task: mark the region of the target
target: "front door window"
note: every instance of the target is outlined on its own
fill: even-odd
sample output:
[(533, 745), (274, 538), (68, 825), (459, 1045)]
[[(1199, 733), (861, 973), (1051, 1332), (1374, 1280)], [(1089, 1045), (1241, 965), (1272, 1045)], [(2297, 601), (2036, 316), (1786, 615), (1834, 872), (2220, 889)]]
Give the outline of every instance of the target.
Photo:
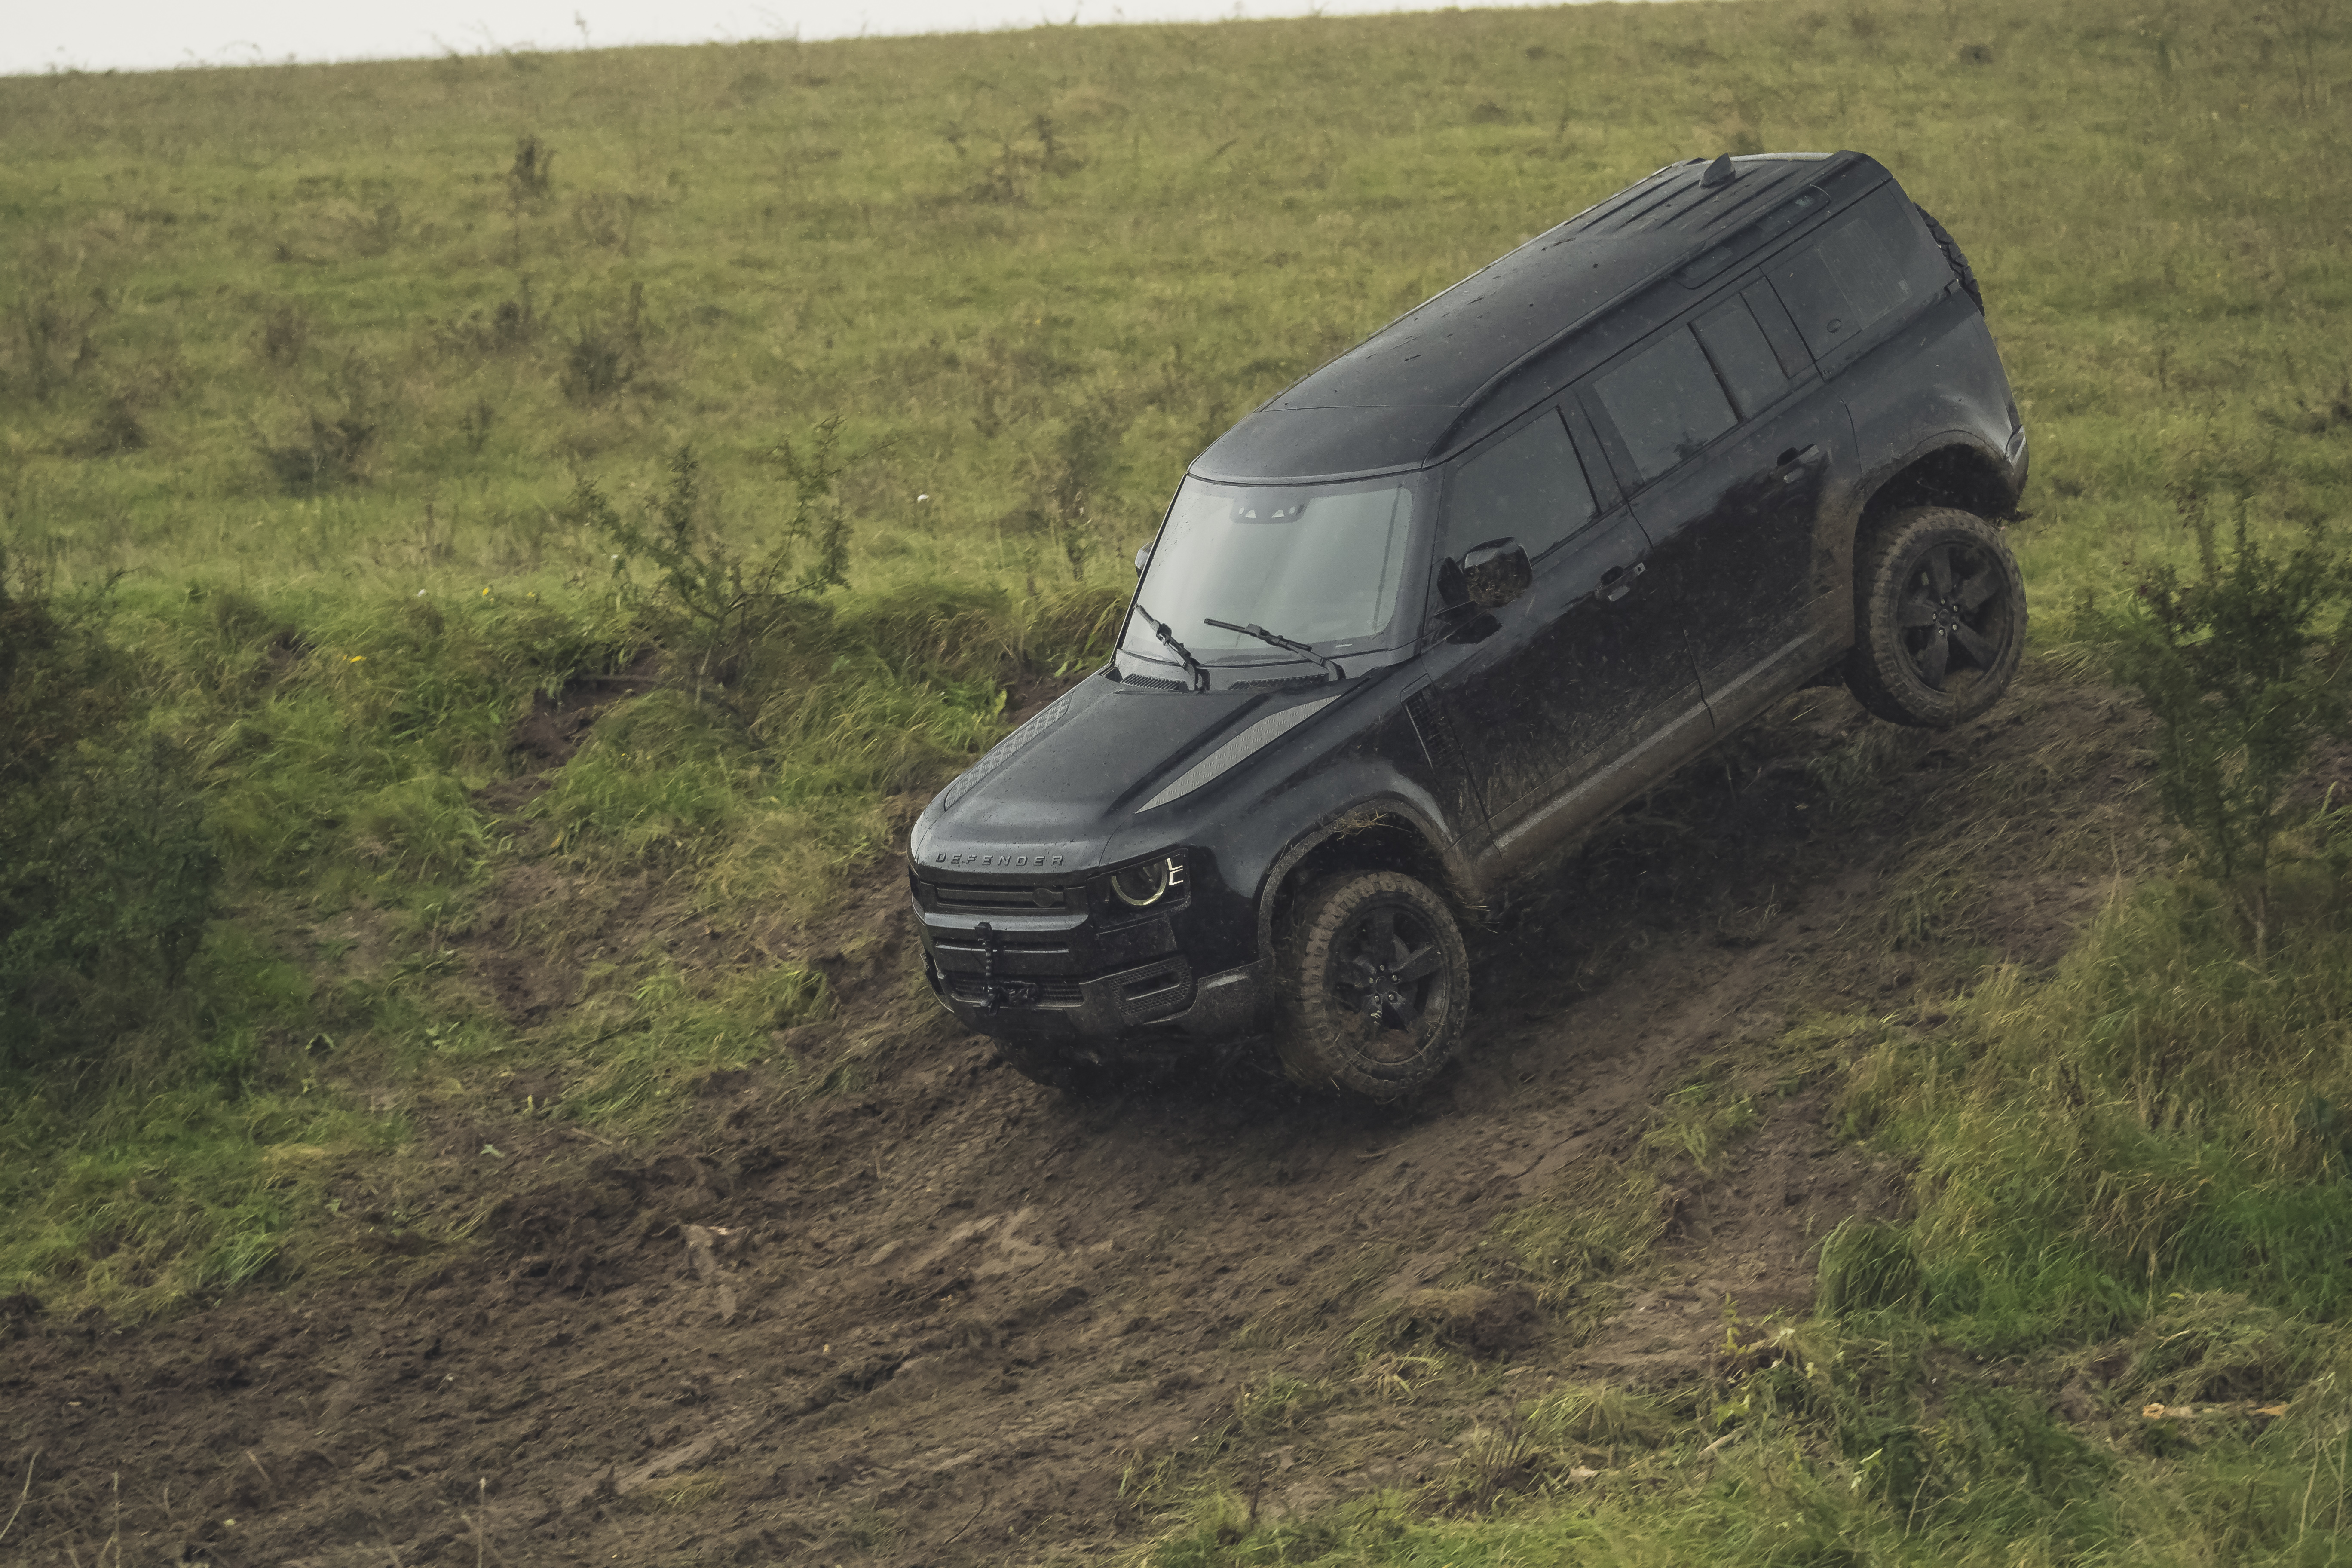
[(1505, 537), (1516, 538), (1534, 561), (1591, 521), (1595, 512), (1594, 493), (1557, 410), (1549, 411), (1467, 462), (1453, 486), (1447, 510), (1444, 554), (1456, 561), (1471, 547)]
[[(1676, 619), (1658, 613), (1642, 570), (1649, 548), (1638, 523), (1621, 503), (1599, 515), (1584, 466), (1556, 406), (1471, 457), (1455, 470), (1447, 487), (1444, 544), (1454, 559), (1472, 546), (1508, 536), (1527, 548), (1536, 568), (1530, 590), (1500, 611), (1475, 643), (1443, 635), (1465, 626), (1460, 613), (1436, 605), (1433, 623), (1441, 635), (1426, 656), (1496, 829), (1507, 835), (1514, 824), (1595, 775), (1678, 717), (1702, 707)], [(1438, 593), (1452, 574), (1440, 570)]]

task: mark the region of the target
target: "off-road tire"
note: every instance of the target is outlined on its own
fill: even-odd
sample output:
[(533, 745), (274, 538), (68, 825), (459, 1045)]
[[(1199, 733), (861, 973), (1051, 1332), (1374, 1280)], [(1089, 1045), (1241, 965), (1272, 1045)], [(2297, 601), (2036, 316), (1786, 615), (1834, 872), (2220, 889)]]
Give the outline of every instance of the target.
[(1451, 1060), (1464, 1032), (1468, 1003), (1468, 955), (1452, 910), (1436, 892), (1412, 877), (1384, 871), (1343, 874), (1307, 889), (1288, 912), (1278, 938), (1274, 991), (1280, 1024), (1276, 1041), (1286, 1069), (1295, 1080), (1310, 1087), (1332, 1087), (1377, 1100), (1394, 1100), (1426, 1083)]
[(1844, 665), (1848, 686), (1864, 706), (1878, 717), (1916, 727), (1946, 728), (1970, 721), (1987, 711), (2005, 692), (2022, 656), (2027, 613), (2021, 575), (2000, 528), (1970, 513), (1946, 508), (1918, 508), (1895, 513), (1864, 541), (1857, 553), (1855, 641)]

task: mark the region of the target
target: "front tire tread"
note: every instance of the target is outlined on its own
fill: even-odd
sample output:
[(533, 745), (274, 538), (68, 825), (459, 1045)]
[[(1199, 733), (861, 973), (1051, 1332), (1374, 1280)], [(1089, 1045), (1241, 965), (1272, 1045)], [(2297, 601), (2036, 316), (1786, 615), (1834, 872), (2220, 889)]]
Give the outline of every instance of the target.
[[(1329, 1087), (1383, 1101), (1401, 1098), (1432, 1079), (1452, 1059), (1464, 1032), (1468, 999), (1468, 955), (1450, 908), (1428, 885), (1397, 871), (1344, 873), (1307, 888), (1290, 911), (1277, 949), (1276, 1005), (1281, 1016), (1276, 1047), (1288, 1076), (1307, 1087)], [(1391, 931), (1400, 917), (1415, 933), (1402, 942), (1398, 973), (1413, 998), (1407, 1026), (1398, 1026), (1404, 1015), (1385, 1010), (1379, 1030), (1366, 1028), (1366, 1016), (1333, 987), (1332, 976), (1385, 913)]]

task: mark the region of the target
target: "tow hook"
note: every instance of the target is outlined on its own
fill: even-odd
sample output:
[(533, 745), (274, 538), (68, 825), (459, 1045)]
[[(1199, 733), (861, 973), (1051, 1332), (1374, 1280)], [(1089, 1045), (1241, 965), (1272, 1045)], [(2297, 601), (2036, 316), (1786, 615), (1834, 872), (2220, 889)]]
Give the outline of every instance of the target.
[(982, 959), (982, 991), (983, 1010), (992, 1011), (1007, 1005), (1017, 1006), (1031, 1005), (1034, 1000), (1040, 988), (1034, 983), (1014, 981), (1000, 983), (994, 975), (994, 963), (997, 952), (997, 938), (991, 922), (980, 921), (975, 928), (981, 940)]

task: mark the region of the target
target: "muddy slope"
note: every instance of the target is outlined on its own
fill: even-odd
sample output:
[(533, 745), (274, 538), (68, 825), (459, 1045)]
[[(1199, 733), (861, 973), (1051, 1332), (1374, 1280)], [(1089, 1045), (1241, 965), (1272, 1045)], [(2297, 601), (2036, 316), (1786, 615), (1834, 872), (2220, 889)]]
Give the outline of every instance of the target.
[[(555, 1130), (510, 1143), (480, 1247), (428, 1280), (372, 1279), (289, 1296), (252, 1296), (136, 1332), (0, 1312), (0, 1518), (31, 1472), (0, 1561), (94, 1562), (264, 1563), (1032, 1562), (1106, 1557), (1148, 1538), (1184, 1486), (1218, 1475), (1288, 1510), (1437, 1473), (1451, 1436), (1561, 1376), (1669, 1389), (1707, 1376), (1727, 1296), (1745, 1317), (1810, 1301), (1813, 1243), (1843, 1215), (1899, 1203), (1899, 1173), (1870, 1167), (1828, 1132), (1829, 1084), (1818, 1077), (1758, 1097), (1762, 1119), (1718, 1163), (1668, 1172), (1659, 1249), (1580, 1311), (1543, 1311), (1502, 1279), (1492, 1321), (1465, 1342), (1481, 1373), (1435, 1377), (1402, 1401), (1348, 1351), (1346, 1331), (1381, 1300), (1453, 1276), (1493, 1220), (1598, 1162), (1634, 1159), (1661, 1098), (1708, 1064), (1759, 1062), (1798, 1014), (1912, 1008), (1957, 960), (2052, 961), (2105, 889), (2063, 849), (2132, 816), (2137, 730), (2118, 702), (2083, 689), (2046, 688), (1962, 735), (1874, 743), (1842, 695), (1801, 704), (1684, 777), (1477, 939), (1483, 1005), (1463, 1064), (1416, 1103), (1384, 1110), (1297, 1094), (1251, 1053), (1087, 1103), (1037, 1089), (919, 1005), (887, 963), (834, 1027), (888, 1035), (885, 1068), (861, 1091), (805, 1100), (758, 1072), (710, 1081), (675, 1142), (657, 1151), (593, 1150)], [(1916, 840), (1960, 813), (1970, 881), (1957, 890), (1918, 871)], [(478, 1179), (471, 1124), (438, 1128), (453, 1189)], [(1316, 1391), (1276, 1418), (1281, 1379)], [(892, 900), (887, 869), (869, 894), (878, 921)]]

